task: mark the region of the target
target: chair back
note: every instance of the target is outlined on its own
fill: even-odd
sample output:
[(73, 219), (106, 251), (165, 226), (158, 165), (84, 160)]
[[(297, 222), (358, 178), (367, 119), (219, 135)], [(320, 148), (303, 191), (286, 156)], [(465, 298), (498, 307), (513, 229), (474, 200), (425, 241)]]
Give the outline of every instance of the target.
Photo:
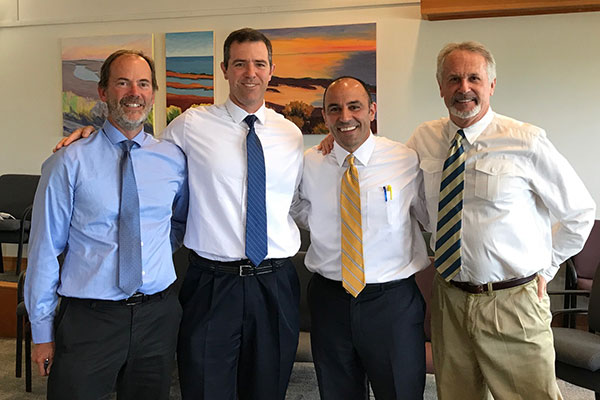
[(21, 219), (26, 209), (33, 204), (34, 195), (37, 188), (40, 176), (38, 175), (10, 174), (0, 175), (0, 212), (5, 212), (10, 214), (17, 219)]
[(597, 268), (600, 263), (600, 220), (595, 220), (590, 234), (582, 250), (572, 258), (578, 278), (593, 279)]

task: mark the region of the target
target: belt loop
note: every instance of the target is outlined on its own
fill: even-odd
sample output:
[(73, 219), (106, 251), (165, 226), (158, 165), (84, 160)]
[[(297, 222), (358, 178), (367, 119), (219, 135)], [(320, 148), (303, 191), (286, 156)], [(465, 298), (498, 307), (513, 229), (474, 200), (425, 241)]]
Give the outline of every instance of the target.
[(487, 291), (489, 296), (491, 296), (492, 295), (494, 290), (493, 287), (493, 283), (489, 282), (488, 284), (487, 282)]

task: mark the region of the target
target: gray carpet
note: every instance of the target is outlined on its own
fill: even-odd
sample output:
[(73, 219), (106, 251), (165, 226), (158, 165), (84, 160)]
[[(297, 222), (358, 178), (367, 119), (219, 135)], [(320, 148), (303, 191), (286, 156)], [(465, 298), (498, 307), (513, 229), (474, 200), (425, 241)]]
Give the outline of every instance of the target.
[[(25, 393), (25, 378), (15, 378), (15, 339), (0, 338), (0, 400), (40, 400), (45, 399), (45, 378), (40, 377), (33, 373), (33, 393)], [(291, 377), (286, 400), (318, 400), (319, 398), (314, 369), (312, 363), (296, 363)], [(559, 386), (566, 400), (593, 400), (594, 396), (591, 391), (579, 388), (559, 380)], [(433, 400), (437, 399), (435, 392), (435, 381), (433, 375), (427, 375), (426, 387), (424, 400)], [(171, 391), (171, 400), (180, 400), (180, 394), (175, 381)]]

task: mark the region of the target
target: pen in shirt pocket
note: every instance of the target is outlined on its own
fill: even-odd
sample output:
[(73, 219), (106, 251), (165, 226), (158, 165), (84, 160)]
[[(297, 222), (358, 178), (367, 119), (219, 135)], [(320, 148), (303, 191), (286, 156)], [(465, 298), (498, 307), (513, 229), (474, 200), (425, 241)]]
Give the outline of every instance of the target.
[(388, 201), (387, 188), (387, 186), (383, 186), (384, 199), (386, 203)]

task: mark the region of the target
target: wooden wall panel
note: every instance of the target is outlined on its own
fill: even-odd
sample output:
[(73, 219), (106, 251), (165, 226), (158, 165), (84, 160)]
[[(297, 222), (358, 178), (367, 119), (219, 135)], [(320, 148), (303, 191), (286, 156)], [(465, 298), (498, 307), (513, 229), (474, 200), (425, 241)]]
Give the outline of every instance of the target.
[(595, 11), (600, 11), (600, 0), (421, 0), (421, 13), (423, 18), (427, 20), (442, 20), (466, 18), (471, 18), (526, 15), (560, 13)]

